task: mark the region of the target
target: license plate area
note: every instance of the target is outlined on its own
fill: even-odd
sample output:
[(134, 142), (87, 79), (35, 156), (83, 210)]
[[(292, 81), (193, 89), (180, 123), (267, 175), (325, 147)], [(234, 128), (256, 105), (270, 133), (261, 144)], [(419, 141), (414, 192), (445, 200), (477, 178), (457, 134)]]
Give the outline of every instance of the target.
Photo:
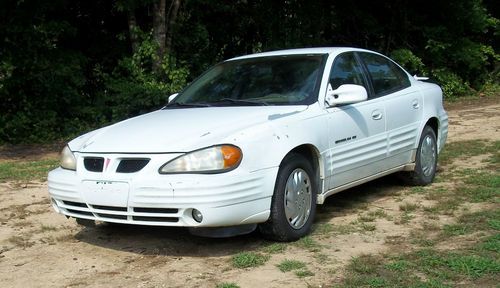
[(92, 205), (117, 206), (118, 207), (127, 207), (129, 191), (129, 184), (125, 182), (94, 180), (96, 181), (83, 181), (83, 187), (82, 196), (86, 202)]

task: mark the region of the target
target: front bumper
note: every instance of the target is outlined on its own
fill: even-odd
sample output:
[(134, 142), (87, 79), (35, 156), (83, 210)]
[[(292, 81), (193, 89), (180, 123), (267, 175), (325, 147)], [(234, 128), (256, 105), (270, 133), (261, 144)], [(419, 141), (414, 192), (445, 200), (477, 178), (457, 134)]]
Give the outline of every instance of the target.
[[(55, 211), (70, 217), (126, 224), (195, 227), (221, 227), (266, 222), (270, 213), (271, 199), (278, 170), (278, 167), (251, 172), (235, 172), (239, 169), (227, 173), (206, 175), (192, 174), (162, 175), (145, 171), (129, 174), (125, 176), (111, 173), (94, 173), (80, 170), (76, 172), (59, 168), (50, 172), (48, 178), (49, 192)], [(193, 209), (200, 211), (204, 219), (199, 223), (192, 216)]]

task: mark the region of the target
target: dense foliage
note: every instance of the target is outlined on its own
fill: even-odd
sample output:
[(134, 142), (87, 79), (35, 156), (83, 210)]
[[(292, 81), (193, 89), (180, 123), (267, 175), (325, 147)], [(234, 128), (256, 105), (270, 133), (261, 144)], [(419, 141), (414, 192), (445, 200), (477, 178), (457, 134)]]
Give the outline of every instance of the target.
[(412, 73), (429, 76), (442, 85), (446, 97), (454, 97), (480, 89), (487, 83), (498, 81), (500, 56), (497, 52), (499, 36), (499, 20), (495, 17), (496, 1), (466, 0), (448, 1), (440, 0), (428, 1), (367, 1), (233, 0), (131, 0), (109, 1), (59, 0), (43, 1), (0, 1), (0, 142), (38, 142), (70, 137), (86, 130), (161, 107), (171, 93), (177, 92), (210, 65), (233, 56), (276, 49), (321, 46), (352, 46), (373, 49), (392, 56)]

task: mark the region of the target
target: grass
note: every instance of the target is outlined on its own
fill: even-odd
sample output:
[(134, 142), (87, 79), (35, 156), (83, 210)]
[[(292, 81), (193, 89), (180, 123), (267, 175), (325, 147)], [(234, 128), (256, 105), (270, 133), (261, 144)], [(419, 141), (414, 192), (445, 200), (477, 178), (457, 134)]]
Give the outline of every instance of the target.
[(461, 224), (454, 224), (448, 225), (449, 224), (445, 225), (444, 224), (443, 233), (446, 236), (455, 236), (468, 234), (472, 231), (471, 230), (468, 226)]
[(452, 163), (454, 159), (462, 157), (468, 157), (475, 156), (497, 152), (496, 148), (497, 144), (484, 140), (479, 139), (477, 140), (469, 140), (453, 142), (447, 143), (444, 147), (443, 151), (439, 155), (439, 163), (442, 165), (447, 165)]
[(395, 219), (394, 222), (397, 225), (401, 225), (408, 224), (415, 216), (410, 213), (406, 212), (404, 212), (398, 217), (400, 218)]
[(296, 271), (295, 274), (297, 276), (300, 278), (308, 277), (312, 276), (316, 275), (315, 274), (307, 269), (303, 269)]
[(59, 161), (56, 159), (47, 159), (43, 160), (22, 162), (24, 161), (8, 161), (0, 162), (0, 182), (8, 182), (12, 181), (16, 182), (23, 181), (41, 181), (45, 180), (49, 171), (59, 166)]
[(453, 216), (455, 212), (463, 202), (459, 200), (461, 199), (455, 198), (450, 198), (444, 197), (440, 199), (439, 199), (437, 203), (434, 205), (428, 207), (424, 207), (424, 211), (430, 214), (434, 214), (449, 215)]
[(245, 268), (256, 267), (260, 266), (264, 264), (268, 261), (270, 257), (267, 255), (263, 255), (259, 253), (251, 252), (242, 252), (237, 254), (232, 257), (232, 263), (233, 267), (238, 268)]
[(416, 211), (420, 206), (418, 204), (412, 203), (404, 203), (399, 206), (399, 210), (405, 212), (409, 213), (412, 212)]
[(262, 249), (263, 252), (271, 254), (279, 254), (285, 252), (287, 248), (287, 245), (284, 243), (273, 243), (266, 246)]
[(466, 170), (464, 174), (467, 173), (468, 177), (464, 178), (464, 185), (459, 186), (457, 189), (457, 193), (461, 196), (467, 199), (468, 201), (476, 203), (481, 202), (489, 202), (498, 203), (500, 195), (500, 175), (497, 173), (492, 173), (480, 171), (474, 171)]
[[(367, 214), (368, 219), (364, 218), (364, 214), (360, 214), (357, 221), (347, 224), (339, 224), (321, 223), (316, 225), (313, 230), (312, 236), (320, 236), (319, 238), (329, 237), (333, 236), (342, 235), (346, 235), (350, 234), (354, 232), (373, 231), (370, 227), (375, 225), (369, 224), (365, 224), (364, 222), (371, 222), (371, 216)], [(311, 250), (317, 250), (322, 247), (317, 243), (311, 243), (315, 241), (311, 239), (307, 239), (302, 243), (296, 243), (301, 247)], [(367, 220), (363, 221), (362, 220)]]
[(330, 260), (329, 256), (326, 254), (320, 253), (316, 253), (313, 257), (315, 258), (317, 263), (322, 264), (328, 263)]
[[(472, 170), (461, 167), (450, 167), (441, 173), (442, 181), (455, 184), (446, 188), (442, 187), (411, 188), (408, 194), (421, 194), (424, 199), (435, 202), (422, 207), (413, 203), (403, 203), (399, 206), (400, 214), (397, 221), (401, 224), (407, 222), (419, 211), (423, 211), (428, 218), (439, 219), (431, 216), (439, 215), (453, 216), (454, 222), (440, 226), (435, 221), (423, 223), (421, 228), (413, 229), (407, 238), (386, 238), (386, 242), (395, 246), (388, 254), (367, 254), (352, 259), (341, 282), (335, 283), (334, 287), (454, 287), (458, 286), (495, 287), (500, 283), (500, 211), (498, 207), (500, 188), (500, 178), (498, 171), (500, 141), (492, 142), (476, 140), (448, 143), (440, 160), (441, 164), (449, 165), (454, 159), (487, 154), (491, 155), (486, 161), (484, 168)], [(464, 203), (487, 204), (472, 213)], [(368, 213), (358, 217), (358, 221), (371, 222), (376, 218)]]
[(220, 283), (216, 285), (216, 288), (238, 288), (241, 286), (239, 286), (235, 283), (229, 283), (223, 282), (225, 283)]
[(498, 233), (494, 235), (486, 238), (486, 239), (482, 240), (484, 241), (477, 247), (482, 250), (489, 251), (493, 252), (500, 253), (500, 233)]
[(318, 223), (313, 226), (313, 234), (326, 235), (330, 234), (335, 232), (335, 226), (329, 223)]
[(387, 218), (388, 216), (386, 212), (382, 209), (376, 209), (378, 210), (373, 210), (368, 212), (367, 215), (371, 217), (380, 218)]
[(306, 236), (300, 239), (293, 243), (296, 245), (296, 246), (307, 250), (311, 252), (318, 252), (321, 250), (322, 246), (310, 236)]
[(430, 237), (425, 229), (421, 229), (423, 230), (417, 230), (411, 231), (409, 236), (411, 244), (420, 246), (421, 247), (430, 247), (435, 246), (436, 242), (435, 240), (431, 239), (431, 237)]
[(336, 235), (347, 235), (357, 231), (358, 230), (356, 226), (351, 224), (341, 224), (339, 225), (334, 225), (334, 230)]
[(371, 232), (376, 230), (376, 225), (370, 223), (366, 223), (362, 222), (358, 224), (360, 225), (359, 226), (363, 232)]
[(295, 275), (300, 278), (308, 277), (316, 275), (314, 273), (307, 269), (306, 264), (305, 262), (294, 260), (285, 259), (279, 264), (277, 266), (281, 272), (286, 272), (295, 271)]
[(279, 264), (277, 266), (281, 272), (289, 272), (289, 271), (301, 269), (306, 267), (306, 263), (302, 262), (303, 261), (291, 260), (285, 259)]
[(344, 287), (452, 287), (458, 284), (469, 283), (473, 283), (477, 281), (494, 283), (495, 279), (500, 271), (500, 262), (491, 256), (485, 255), (472, 255), (462, 251), (458, 253), (454, 252), (443, 252), (433, 249), (424, 249), (411, 253), (403, 254), (391, 259), (391, 257), (376, 255), (363, 255), (353, 259), (347, 269), (347, 276), (339, 286)]
[[(445, 225), (442, 228), (434, 224), (423, 224), (421, 230), (412, 232), (409, 237), (412, 243), (420, 246), (422, 248), (414, 247), (409, 251), (406, 249), (383, 255), (366, 254), (352, 259), (347, 268), (347, 273), (341, 283), (337, 283), (336, 287), (454, 287), (458, 285), (466, 287), (471, 286), (495, 286), (500, 280), (500, 213), (498, 209), (491, 208), (481, 211), (463, 214), (457, 218), (456, 223)], [(474, 235), (475, 242), (465, 241), (461, 246), (452, 250), (438, 249), (433, 246), (439, 243), (446, 247), (448, 243), (456, 243), (453, 237), (479, 233)], [(438, 236), (433, 239), (430, 232), (437, 232)]]

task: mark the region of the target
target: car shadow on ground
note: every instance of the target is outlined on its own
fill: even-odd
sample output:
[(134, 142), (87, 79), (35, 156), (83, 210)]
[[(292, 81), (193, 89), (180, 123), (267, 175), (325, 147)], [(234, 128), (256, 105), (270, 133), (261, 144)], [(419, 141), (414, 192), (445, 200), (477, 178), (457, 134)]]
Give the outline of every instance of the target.
[[(208, 238), (191, 235), (187, 229), (175, 227), (141, 226), (101, 223), (93, 227), (84, 227), (73, 237), (79, 241), (110, 249), (144, 255), (163, 255), (183, 257), (212, 257), (232, 255), (243, 251), (257, 251), (270, 245), (274, 242), (266, 240), (257, 230), (249, 234), (225, 238)], [(333, 218), (356, 213), (368, 203), (374, 202), (381, 198), (396, 194), (404, 187), (396, 176), (388, 176), (330, 196), (323, 205), (318, 206), (315, 225), (330, 221)]]
[(74, 236), (77, 240), (101, 247), (145, 255), (163, 255), (189, 257), (211, 257), (231, 255), (243, 251), (255, 250), (265, 246), (270, 243), (262, 238), (259, 232), (255, 231), (250, 234), (225, 238), (208, 238), (191, 235), (187, 228), (150, 226), (124, 225), (102, 223), (92, 227), (84, 227)]
[(396, 174), (377, 179), (338, 193), (328, 197), (323, 205), (318, 205), (316, 218), (316, 222), (327, 221), (333, 217), (346, 216), (346, 215), (358, 212), (368, 204), (377, 202), (380, 199), (385, 197), (399, 194), (404, 188), (408, 187), (401, 178)]

